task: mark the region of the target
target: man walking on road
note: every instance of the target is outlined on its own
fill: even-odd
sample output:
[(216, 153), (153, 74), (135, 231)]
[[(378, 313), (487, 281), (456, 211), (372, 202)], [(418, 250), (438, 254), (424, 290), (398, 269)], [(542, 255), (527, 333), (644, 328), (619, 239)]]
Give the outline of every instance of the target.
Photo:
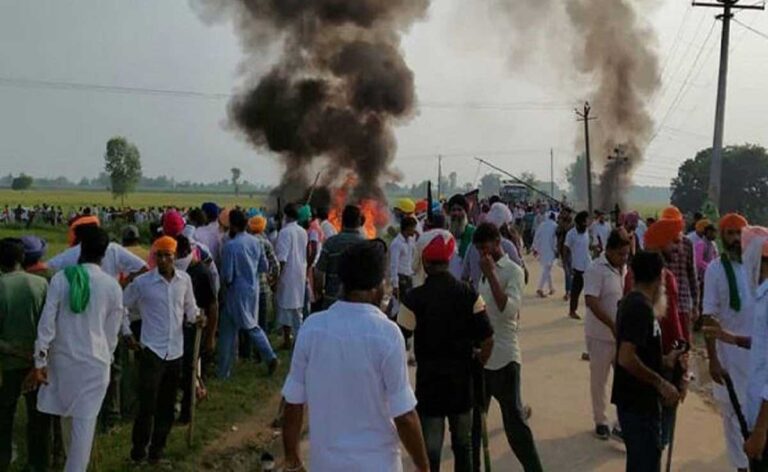
[[(551, 272), (553, 265), (557, 258), (557, 226), (554, 213), (550, 213), (549, 218), (542, 223), (536, 230), (534, 235), (533, 248), (539, 260), (541, 267), (541, 274), (537, 289), (537, 295), (542, 298), (554, 294), (554, 289)], [(546, 292), (544, 288), (549, 288)]]
[(486, 309), (494, 333), (493, 350), (484, 368), (485, 386), (485, 397), (482, 401), (486, 412), (493, 396), (498, 402), (501, 410), (504, 429), (510, 446), (526, 472), (541, 472), (542, 467), (531, 430), (526, 421), (521, 394), (521, 368), (522, 360), (518, 337), (518, 324), (524, 287), (524, 271), (506, 256), (501, 248), (501, 237), (497, 228), (490, 224), (481, 224), (473, 235), (473, 242), (481, 256), (481, 266), (483, 277), (479, 290), (480, 296), (486, 303)]
[(661, 301), (663, 293), (662, 284), (662, 273), (664, 263), (660, 254), (641, 252), (633, 260), (631, 265), (634, 278), (634, 290), (622, 300), (617, 316), (616, 329), (617, 354), (612, 397), (612, 401), (616, 406), (627, 452), (626, 472), (659, 472), (661, 468), (661, 421), (661, 404), (670, 407), (678, 403), (680, 395), (676, 387), (665, 379), (664, 375), (677, 361), (683, 351), (672, 351), (667, 357), (662, 354), (661, 329), (657, 320), (664, 314)]
[(577, 312), (580, 298), (584, 285), (584, 273), (591, 263), (590, 248), (590, 239), (587, 228), (589, 213), (584, 210), (576, 215), (575, 220), (575, 226), (567, 233), (564, 244), (564, 257), (570, 261), (572, 269), (572, 279), (569, 317), (573, 319), (581, 319)]
[(422, 259), (427, 276), (426, 282), (403, 297), (398, 322), (408, 336), (415, 334), (414, 346), (417, 365), (416, 386), (417, 407), (427, 448), (431, 472), (439, 472), (446, 418), (450, 427), (452, 448), (457, 472), (472, 472), (472, 426), (474, 347), (480, 345), (480, 353), (477, 360), (482, 366), (490, 355), (493, 344), (492, 332), (483, 300), (471, 286), (454, 279), (447, 266), (455, 253), (455, 241), (452, 236), (445, 237), (438, 235), (432, 239), (422, 252)]
[[(705, 274), (703, 304), (703, 313), (705, 317), (714, 317), (724, 329), (737, 335), (749, 335), (752, 329), (753, 311), (753, 301), (748, 288), (747, 275), (742, 264), (741, 230), (747, 226), (747, 220), (737, 214), (728, 214), (721, 219), (719, 224), (724, 251), (720, 258), (713, 261), (708, 266)], [(746, 471), (749, 466), (748, 459), (743, 450), (743, 442), (736, 414), (731, 404), (723, 379), (727, 375), (732, 380), (741, 406), (745, 404), (745, 397), (748, 380), (749, 351), (707, 337), (707, 348), (709, 360), (709, 370), (714, 383), (713, 392), (721, 411), (727, 448), (730, 461), (735, 468)]]
[(393, 289), (393, 295), (399, 299), (407, 294), (413, 286), (413, 256), (414, 252), (417, 221), (413, 216), (406, 216), (401, 219), (400, 232), (394, 239), (390, 245), (390, 260), (389, 273)]
[(630, 240), (621, 232), (614, 229), (607, 238), (605, 253), (591, 263), (584, 275), (584, 290), (587, 309), (584, 328), (590, 365), (590, 389), (595, 427), (595, 434), (599, 439), (608, 440), (611, 433), (607, 412), (608, 402), (608, 383), (615, 358), (616, 347), (615, 336), (616, 331), (615, 324), (618, 305), (624, 294), (625, 269), (630, 249)]
[(309, 411), (310, 469), (314, 472), (402, 472), (400, 441), (413, 461), (418, 472), (428, 472), (429, 465), (416, 406), (416, 400), (408, 378), (404, 340), (400, 330), (379, 310), (384, 294), (384, 280), (387, 266), (386, 245), (382, 240), (359, 243), (346, 250), (339, 261), (339, 273), (343, 288), (343, 297), (328, 310), (309, 317), (298, 335), (289, 374), (282, 390), (286, 402), (283, 435), (287, 471), (304, 472), (299, 449), (305, 405)]

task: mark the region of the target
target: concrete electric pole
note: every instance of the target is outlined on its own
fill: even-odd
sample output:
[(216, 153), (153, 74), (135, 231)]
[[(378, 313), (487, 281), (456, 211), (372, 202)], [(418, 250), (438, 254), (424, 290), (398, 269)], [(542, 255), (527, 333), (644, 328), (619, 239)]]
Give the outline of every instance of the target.
[(589, 128), (589, 121), (598, 119), (595, 117), (591, 117), (590, 114), (591, 108), (588, 102), (585, 102), (583, 110), (576, 109), (577, 121), (584, 121), (585, 143), (586, 175), (587, 188), (588, 210), (591, 216), (593, 213), (592, 180), (590, 151)]
[(757, 10), (764, 10), (765, 5), (738, 5), (739, 0), (716, 0), (716, 3), (698, 2), (694, 1), (692, 6), (721, 8), (723, 12), (716, 17), (723, 21), (721, 43), (719, 73), (715, 120), (712, 156), (710, 171), (710, 177), (708, 191), (708, 196), (713, 205), (719, 212), (722, 177), (722, 155), (724, 131), (724, 123), (728, 68), (730, 25), (734, 10), (742, 10), (746, 9)]

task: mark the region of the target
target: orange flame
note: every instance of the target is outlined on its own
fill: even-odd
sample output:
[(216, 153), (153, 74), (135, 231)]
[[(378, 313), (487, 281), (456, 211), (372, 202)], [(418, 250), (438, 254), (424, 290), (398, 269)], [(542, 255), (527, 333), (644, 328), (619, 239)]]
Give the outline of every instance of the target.
[[(383, 203), (372, 199), (363, 199), (357, 203), (361, 207), (361, 212), (365, 220), (363, 230), (368, 239), (372, 239), (376, 237), (378, 233), (378, 228), (382, 228), (386, 226), (389, 220), (389, 214), (387, 206)], [(332, 206), (329, 212), (329, 220), (339, 232), (342, 227), (341, 215), (344, 207), (348, 202), (348, 198), (350, 191), (357, 183), (357, 179), (353, 174), (349, 174), (342, 185), (333, 191), (331, 204)]]

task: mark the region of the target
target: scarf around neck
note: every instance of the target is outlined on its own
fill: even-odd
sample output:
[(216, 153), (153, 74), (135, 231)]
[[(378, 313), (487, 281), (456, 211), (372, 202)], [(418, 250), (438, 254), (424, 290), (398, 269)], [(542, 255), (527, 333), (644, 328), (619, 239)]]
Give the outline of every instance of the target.
[(741, 308), (741, 302), (733, 264), (728, 253), (722, 253), (721, 260), (725, 273), (729, 290), (729, 305), (732, 310), (739, 312)]
[(86, 269), (82, 264), (68, 267), (63, 270), (69, 284), (69, 303), (70, 309), (73, 313), (78, 314), (83, 313), (87, 307), (90, 299), (90, 281), (88, 273)]

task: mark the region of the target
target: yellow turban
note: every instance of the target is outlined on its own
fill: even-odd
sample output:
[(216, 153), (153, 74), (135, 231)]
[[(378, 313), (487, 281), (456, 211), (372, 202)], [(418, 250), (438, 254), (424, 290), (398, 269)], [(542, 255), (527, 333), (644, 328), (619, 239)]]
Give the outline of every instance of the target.
[(267, 220), (262, 216), (254, 216), (248, 220), (248, 227), (250, 231), (255, 234), (259, 234), (263, 233), (265, 229), (267, 224)]
[(152, 248), (152, 252), (156, 253), (160, 251), (167, 252), (176, 253), (178, 243), (175, 239), (169, 236), (164, 236), (159, 238), (153, 243)]
[(416, 205), (412, 199), (408, 198), (400, 198), (396, 203), (395, 208), (406, 214), (410, 214), (414, 213), (416, 209)]

